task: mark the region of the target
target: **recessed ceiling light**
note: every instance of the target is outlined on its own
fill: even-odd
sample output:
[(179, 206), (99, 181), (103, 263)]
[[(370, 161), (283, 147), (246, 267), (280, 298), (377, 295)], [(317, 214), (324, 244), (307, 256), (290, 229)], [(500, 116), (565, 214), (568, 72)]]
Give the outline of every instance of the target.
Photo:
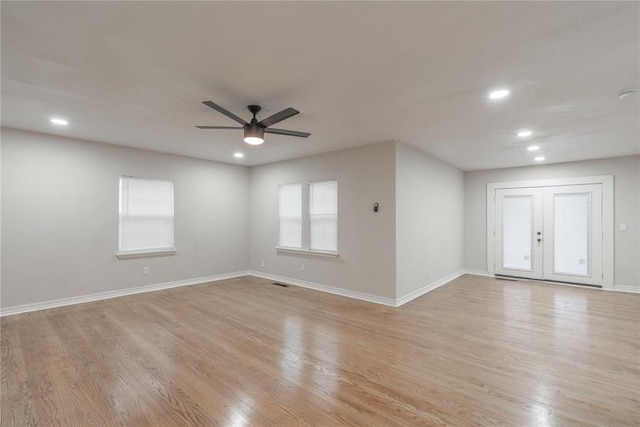
[(68, 121), (64, 119), (60, 118), (52, 118), (51, 117), (50, 122), (57, 125), (64, 126), (68, 125)]
[(539, 157), (535, 157), (534, 160), (538, 162), (546, 160), (545, 159), (545, 157), (543, 156), (537, 156)]
[(540, 146), (536, 145), (531, 145), (527, 147), (527, 150), (530, 151), (536, 151), (540, 149)]
[(235, 154), (234, 152), (234, 157), (239, 158), (243, 158), (244, 156), (244, 154), (240, 152), (236, 152)]
[(527, 129), (522, 129), (524, 130), (520, 130), (517, 134), (518, 137), (522, 138), (526, 138), (531, 136), (533, 132)]
[(495, 100), (500, 99), (507, 97), (510, 93), (511, 92), (507, 89), (498, 89), (500, 90), (496, 90), (489, 93), (489, 97), (491, 100)]

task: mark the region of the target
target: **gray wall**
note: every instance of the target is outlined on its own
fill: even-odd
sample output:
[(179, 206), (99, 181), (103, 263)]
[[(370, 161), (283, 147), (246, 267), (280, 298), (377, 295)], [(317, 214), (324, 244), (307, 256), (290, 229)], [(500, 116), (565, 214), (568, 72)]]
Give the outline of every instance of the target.
[[(393, 142), (388, 142), (251, 168), (251, 269), (263, 272), (388, 298), (395, 298), (395, 146)], [(299, 182), (303, 184), (304, 203), (308, 204), (308, 182), (338, 179), (339, 214), (338, 245), (340, 256), (336, 259), (278, 254), (275, 249), (278, 241), (278, 188), (280, 184)], [(375, 214), (372, 208), (373, 202), (379, 202), (380, 210)], [(305, 271), (299, 270), (302, 262), (305, 266)], [(265, 261), (265, 267), (261, 267), (261, 261)]]
[[(465, 238), (464, 242), (465, 254), (465, 266), (470, 269), (486, 271), (486, 183), (497, 182), (605, 175), (614, 175), (615, 201), (614, 211), (615, 223), (615, 260), (614, 285), (640, 287), (640, 246), (640, 155), (619, 158), (505, 169), (470, 172), (465, 173)], [(627, 231), (622, 233), (619, 229), (620, 224), (627, 224)]]
[(464, 177), (463, 172), (445, 163), (435, 159), (407, 144), (397, 142), (396, 149), (396, 289), (397, 297), (400, 298), (427, 285), (463, 269), (464, 209)]
[[(600, 175), (615, 175), (615, 285), (640, 287), (640, 156), (561, 164), (463, 173), (404, 143), (388, 142), (251, 168), (18, 130), (3, 128), (1, 172), (2, 199), (1, 308), (246, 270), (253, 270), (387, 298), (400, 298), (463, 268), (486, 271), (486, 183), (493, 182)], [(174, 256), (119, 260), (115, 256), (118, 243), (118, 177), (122, 175), (172, 179), (175, 183), (175, 240), (178, 253)], [(278, 225), (278, 186), (283, 183), (319, 181), (337, 178), (339, 185), (339, 259), (277, 253)], [(372, 212), (373, 202), (380, 203), (380, 213)], [(619, 232), (619, 224), (627, 224), (627, 232)], [(149, 267), (151, 275), (141, 274), (144, 266)]]
[[(2, 307), (7, 307), (127, 288), (247, 270), (248, 254), (249, 168), (121, 147), (105, 144), (2, 128)], [(120, 175), (125, 175), (169, 179), (175, 182), (175, 244), (178, 250), (175, 256), (120, 260), (115, 257), (118, 246), (118, 184)], [(150, 268), (150, 275), (142, 275), (144, 265)]]

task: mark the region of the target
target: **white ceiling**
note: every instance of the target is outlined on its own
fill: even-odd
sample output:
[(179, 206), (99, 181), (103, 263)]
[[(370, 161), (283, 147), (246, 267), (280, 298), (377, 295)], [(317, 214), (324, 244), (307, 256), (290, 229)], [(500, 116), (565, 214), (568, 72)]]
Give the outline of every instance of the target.
[[(2, 125), (232, 163), (255, 165), (393, 139), (409, 143), (465, 171), (533, 164), (533, 155), (524, 148), (534, 140), (549, 163), (640, 154), (638, 95), (619, 101), (617, 92), (639, 86), (639, 2), (99, 2), (1, 2), (2, 32)], [(234, 126), (235, 122), (200, 103), (210, 99), (246, 119), (251, 117), (245, 106), (254, 103), (264, 106), (259, 119), (291, 106), (302, 112), (275, 127), (313, 133), (308, 139), (268, 134), (262, 147), (244, 145), (241, 130), (197, 130), (194, 125)], [(488, 90), (508, 86), (513, 94), (502, 102), (487, 102)], [(54, 128), (48, 121), (51, 116), (63, 116), (71, 122), (67, 128)], [(523, 127), (535, 131), (527, 142), (514, 134)], [(246, 157), (238, 161), (231, 156), (237, 150), (245, 151)]]

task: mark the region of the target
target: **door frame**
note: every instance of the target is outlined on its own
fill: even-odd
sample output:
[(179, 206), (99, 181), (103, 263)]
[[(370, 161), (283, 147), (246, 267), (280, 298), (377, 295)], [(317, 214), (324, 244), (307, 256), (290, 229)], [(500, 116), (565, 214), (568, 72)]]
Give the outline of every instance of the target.
[(579, 177), (532, 180), (487, 183), (486, 199), (487, 213), (486, 219), (487, 265), (487, 271), (491, 276), (495, 276), (495, 269), (496, 256), (495, 252), (496, 234), (495, 189), (509, 189), (535, 187), (549, 187), (590, 184), (602, 184), (602, 285), (603, 289), (613, 290), (614, 285), (614, 175), (603, 175), (601, 176)]

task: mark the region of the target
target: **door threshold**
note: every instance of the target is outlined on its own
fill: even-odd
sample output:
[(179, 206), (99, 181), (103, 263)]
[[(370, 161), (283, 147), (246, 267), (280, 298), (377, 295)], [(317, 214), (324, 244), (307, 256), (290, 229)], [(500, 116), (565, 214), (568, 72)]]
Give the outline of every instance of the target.
[(495, 279), (505, 281), (518, 281), (525, 280), (525, 279), (517, 277), (512, 276), (496, 275), (495, 274)]
[(583, 284), (581, 283), (562, 281), (547, 280), (537, 279), (533, 279), (515, 276), (503, 275), (495, 274), (495, 278), (499, 280), (514, 281), (534, 281), (542, 283), (551, 284), (558, 284), (574, 286), (593, 288), (598, 289), (603, 289), (602, 285)]

